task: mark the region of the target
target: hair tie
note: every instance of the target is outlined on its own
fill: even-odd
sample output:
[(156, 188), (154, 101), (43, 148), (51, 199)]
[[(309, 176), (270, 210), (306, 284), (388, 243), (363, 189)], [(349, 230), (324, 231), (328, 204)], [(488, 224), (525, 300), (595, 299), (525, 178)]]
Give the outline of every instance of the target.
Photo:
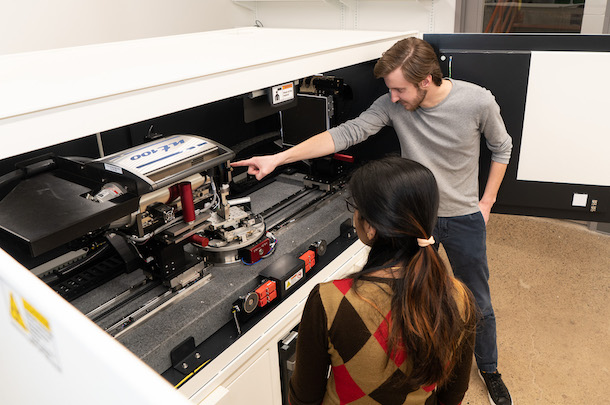
[(433, 236), (432, 236), (428, 239), (417, 238), (417, 242), (419, 246), (419, 247), (424, 248), (428, 246), (436, 244)]

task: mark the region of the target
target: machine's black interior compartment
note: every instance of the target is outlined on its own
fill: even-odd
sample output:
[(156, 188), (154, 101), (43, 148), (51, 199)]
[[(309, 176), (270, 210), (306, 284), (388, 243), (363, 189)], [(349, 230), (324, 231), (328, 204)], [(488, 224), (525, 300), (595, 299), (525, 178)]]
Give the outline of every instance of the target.
[[(0, 240), (0, 246), (9, 251), (21, 250), (21, 258), (56, 290), (69, 286), (61, 295), (160, 374), (172, 369), (170, 353), (184, 342), (192, 341), (196, 348), (213, 347), (214, 336), (227, 332), (235, 337), (236, 327), (231, 310), (235, 300), (252, 292), (261, 282), (260, 272), (282, 255), (300, 255), (310, 250), (312, 245), (324, 241), (328, 243), (327, 252), (310, 271), (314, 274), (354, 241), (354, 232), (347, 239), (340, 236), (352, 214), (345, 210), (345, 183), (352, 168), (361, 162), (396, 151), (398, 145), (391, 129), (347, 152), (356, 163), (326, 157), (317, 162), (300, 162), (281, 168), (260, 183), (240, 169), (230, 171), (224, 163), (202, 172), (200, 191), (192, 190), (201, 201), (195, 201), (195, 217), (191, 226), (183, 223), (184, 207), (169, 198), (167, 203), (139, 203), (131, 197), (147, 198), (149, 191), (127, 194), (111, 202), (130, 207), (123, 212), (117, 212), (94, 226), (88, 221), (53, 248), (34, 257), (25, 249), (15, 248), (6, 234)], [(248, 122), (244, 118), (244, 95), (242, 95), (100, 133), (104, 156), (179, 134), (200, 136), (215, 142), (235, 153), (234, 161), (254, 155), (279, 152), (282, 148), (279, 112)], [(245, 210), (242, 221), (255, 222), (256, 215), (264, 218), (266, 228), (276, 240), (273, 249), (253, 263), (245, 263), (228, 256), (225, 263), (210, 262), (203, 230), (198, 234), (192, 234), (198, 224), (209, 223), (214, 215), (207, 205), (218, 203), (225, 182), (229, 185), (226, 197), (229, 202), (246, 196), (250, 202), (234, 205)], [(373, 79), (372, 69), (375, 62), (366, 62), (324, 74), (338, 79), (343, 91), (334, 100), (334, 120), (338, 123), (356, 116), (386, 90), (382, 81)], [(95, 134), (80, 139), (0, 161), (0, 174), (10, 176), (20, 163), (47, 154), (63, 159), (87, 162), (100, 157), (100, 150)], [(108, 225), (114, 221), (128, 221), (124, 216), (141, 225), (167, 218), (169, 227), (152, 236), (133, 225), (127, 233), (123, 224), (115, 228)], [(68, 174), (46, 188), (51, 192), (61, 190), (81, 199), (97, 191), (99, 184), (90, 184), (76, 191), (63, 187), (62, 180), (77, 184)], [(279, 301), (272, 302), (244, 322), (242, 333), (277, 305)], [(51, 173), (38, 173), (25, 181), (34, 194), (45, 187), (29, 184), (36, 179), (45, 179)], [(175, 276), (175, 266), (189, 267), (185, 275)], [(109, 181), (109, 176), (86, 178), (91, 183)], [(64, 262), (59, 269), (53, 268), (53, 261), (59, 258)], [(41, 210), (53, 225), (53, 212)], [(150, 238), (157, 247), (144, 248)], [(149, 193), (164, 192), (164, 186)], [(79, 262), (84, 271), (75, 271)], [(265, 235), (251, 245), (260, 244)], [(231, 226), (223, 232), (235, 232)]]
[(297, 98), (298, 102), (297, 106), (283, 111), (281, 115), (282, 141), (283, 145), (288, 146), (296, 145), (310, 137), (313, 134), (317, 134), (325, 131), (330, 128), (332, 116), (332, 96), (299, 94)]

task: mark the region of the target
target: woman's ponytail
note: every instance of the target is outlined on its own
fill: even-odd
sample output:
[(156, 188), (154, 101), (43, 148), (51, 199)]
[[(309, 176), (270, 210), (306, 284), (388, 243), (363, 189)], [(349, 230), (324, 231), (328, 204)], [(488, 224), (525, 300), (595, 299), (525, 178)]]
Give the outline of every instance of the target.
[(454, 283), (435, 248), (430, 245), (419, 249), (404, 268), (404, 278), (396, 280), (396, 290), (392, 302), (393, 324), (390, 344), (394, 347), (402, 346), (413, 362), (413, 369), (409, 376), (410, 382), (415, 385), (429, 385), (433, 383), (441, 384), (445, 383), (451, 371), (450, 365), (458, 342), (464, 330), (464, 323), (457, 304)]

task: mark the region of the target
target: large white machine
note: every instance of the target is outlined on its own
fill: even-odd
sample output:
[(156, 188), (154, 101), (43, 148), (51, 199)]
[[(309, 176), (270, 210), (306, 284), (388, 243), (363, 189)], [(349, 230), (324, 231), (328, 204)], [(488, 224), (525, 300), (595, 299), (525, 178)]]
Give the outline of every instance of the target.
[[(0, 399), (4, 402), (37, 403), (53, 398), (69, 403), (93, 402), (178, 403), (185, 397), (196, 403), (229, 404), (250, 401), (281, 405), (285, 367), (280, 365), (279, 341), (288, 346), (310, 289), (317, 283), (349, 273), (363, 264), (367, 251), (342, 224), (346, 219), (341, 182), (321, 188), (295, 174), (283, 176), (244, 199), (230, 200), (231, 150), (205, 137), (180, 133), (157, 138), (115, 154), (92, 159), (72, 156), (48, 156), (25, 161), (3, 178), (0, 220), (4, 240), (0, 271), (0, 291), (5, 310), (0, 312), (0, 329), (3, 333)], [(6, 158), (132, 123), (284, 83), (321, 72), (375, 59), (397, 40), (415, 33), (360, 32), (247, 28), (22, 55), (0, 57), (0, 91), (12, 100), (0, 106), (0, 135), (21, 140), (5, 148), (1, 157)], [(117, 266), (104, 276), (95, 269), (114, 260)], [(289, 225), (281, 226), (282, 211), (291, 205)], [(151, 50), (165, 64), (146, 63)], [(84, 273), (75, 272), (84, 262), (89, 269)], [(270, 197), (281, 204), (260, 202)], [(270, 289), (268, 282), (275, 281), (277, 290)]]

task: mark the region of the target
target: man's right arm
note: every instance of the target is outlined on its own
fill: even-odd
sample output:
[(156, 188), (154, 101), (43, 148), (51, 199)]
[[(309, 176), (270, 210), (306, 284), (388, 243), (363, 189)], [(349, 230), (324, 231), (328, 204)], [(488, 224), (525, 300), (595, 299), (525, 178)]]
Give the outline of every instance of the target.
[(369, 136), (375, 134), (383, 127), (390, 124), (391, 120), (388, 112), (393, 104), (388, 94), (380, 97), (366, 110), (356, 118), (348, 121), (335, 128), (342, 128), (339, 132), (335, 131), (332, 136), (328, 130), (310, 138), (291, 148), (273, 155), (258, 156), (245, 160), (232, 163), (233, 167), (248, 167), (248, 174), (253, 175), (260, 180), (281, 165), (291, 163), (302, 160), (311, 159), (328, 155), (340, 150), (345, 150), (350, 146), (366, 140)]
[(328, 155), (335, 152), (335, 145), (330, 132), (325, 131), (306, 140), (291, 148), (273, 155), (259, 156), (236, 162), (230, 164), (234, 167), (248, 167), (248, 174), (253, 175), (259, 180), (275, 170), (278, 166), (295, 162), (300, 160), (311, 159)]

